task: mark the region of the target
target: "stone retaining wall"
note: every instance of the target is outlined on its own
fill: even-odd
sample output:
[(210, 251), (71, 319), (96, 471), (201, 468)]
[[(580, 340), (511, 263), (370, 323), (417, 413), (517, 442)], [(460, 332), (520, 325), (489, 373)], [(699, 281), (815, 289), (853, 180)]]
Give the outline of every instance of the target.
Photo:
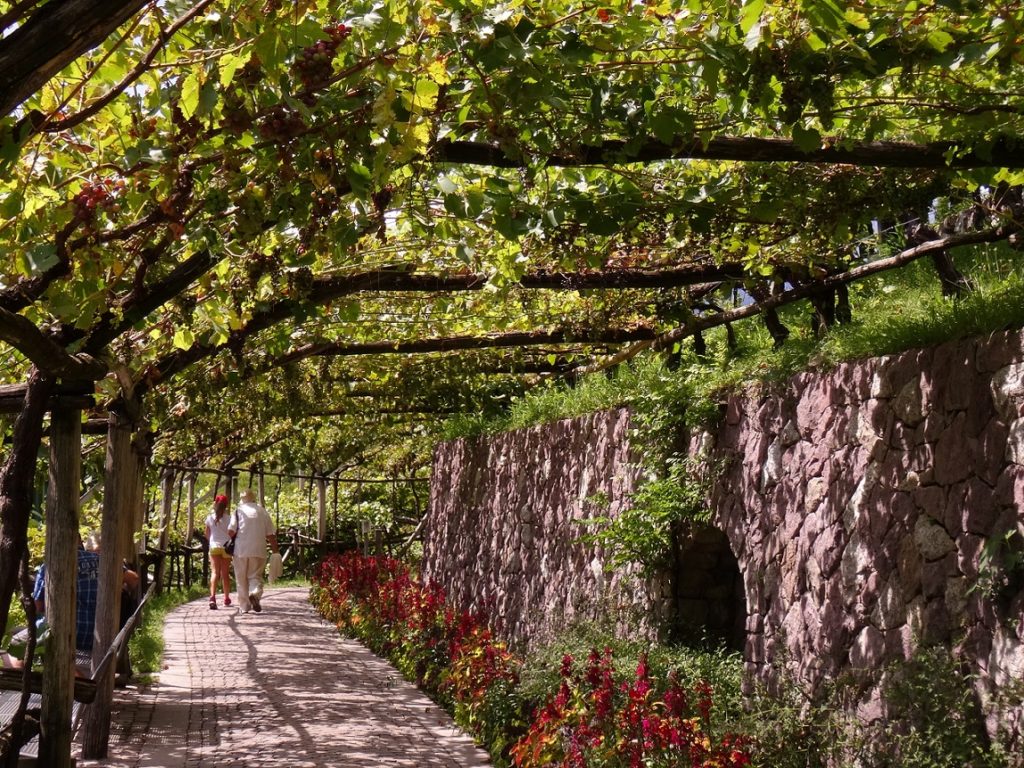
[[(985, 562), (985, 544), (1007, 537), (1020, 544), (1024, 525), (1024, 336), (1013, 332), (842, 365), (829, 372), (800, 374), (779, 387), (755, 389), (728, 399), (720, 424), (709, 434), (694, 436), (693, 445), (709, 444), (725, 468), (710, 497), (716, 527), (724, 532), (737, 563), (746, 604), (744, 657), (753, 675), (770, 680), (780, 659), (812, 690), (845, 670), (876, 672), (890, 661), (909, 658), (921, 644), (948, 643), (977, 676), (977, 687), (987, 706), (998, 695), (1017, 691), (999, 724), (993, 714), (988, 725), (1022, 733), (1021, 687), (1024, 671), (1024, 572), (998, 570), (999, 562), (1013, 564), (1013, 552)], [(660, 583), (641, 590), (631, 573), (604, 578), (599, 551), (578, 542), (579, 519), (601, 513), (586, 502), (600, 491), (608, 496), (613, 514), (627, 501), (635, 480), (627, 443), (628, 413), (611, 412), (490, 438), (444, 444), (436, 451), (424, 559), (427, 575), (440, 581), (463, 605), (488, 601), (511, 639), (525, 642), (556, 627), (575, 614), (592, 610), (602, 595), (614, 602), (631, 593), (636, 607), (652, 618), (673, 594), (676, 611), (696, 617), (713, 612), (677, 588), (707, 576), (677, 572), (673, 590)], [(860, 703), (860, 714), (867, 719), (884, 716), (884, 702), (870, 689)], [(987, 591), (973, 585), (998, 577)]]
[[(908, 658), (920, 644), (955, 644), (959, 655), (979, 677), (979, 689), (985, 699), (1024, 681), (1024, 596), (1018, 574), (1011, 573), (999, 595), (972, 588), (980, 577), (998, 575), (981, 557), (986, 541), (1024, 528), (1024, 337), (1017, 331), (843, 365), (830, 372), (799, 374), (782, 387), (730, 398), (715, 436), (716, 452), (729, 466), (711, 498), (717, 524), (726, 532), (743, 574), (748, 614), (745, 659), (753, 671), (769, 677), (769, 665), (784, 653), (799, 676), (813, 688), (844, 670), (878, 670), (889, 661)], [(867, 720), (885, 714), (879, 697), (868, 695), (860, 711)], [(1010, 707), (1008, 728), (1021, 734), (1020, 706)]]
[(438, 581), (461, 607), (486, 608), (508, 640), (523, 647), (578, 617), (618, 616), (620, 607), (634, 608), (643, 628), (652, 627), (650, 603), (629, 572), (606, 574), (601, 548), (580, 541), (589, 530), (580, 520), (618, 513), (635, 483), (635, 470), (630, 463), (627, 433), (629, 418), (627, 411), (609, 411), (487, 438), (462, 439), (439, 445), (434, 454), (430, 507), (424, 536), (424, 577)]

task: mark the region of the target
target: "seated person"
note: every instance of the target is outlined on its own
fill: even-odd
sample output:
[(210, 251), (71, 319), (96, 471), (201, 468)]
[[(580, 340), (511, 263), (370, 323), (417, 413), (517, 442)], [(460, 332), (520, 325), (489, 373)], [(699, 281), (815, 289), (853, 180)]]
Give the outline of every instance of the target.
[[(0, 667), (13, 668), (22, 668), (24, 656), (29, 639), (29, 628), (24, 626), (13, 630), (8, 647), (0, 652)], [(44, 616), (36, 619), (36, 658), (38, 658), (49, 634), (49, 629)]]
[[(95, 625), (99, 582), (99, 554), (85, 550), (80, 537), (77, 553), (76, 604), (75, 663), (76, 672), (87, 674), (91, 671), (91, 655)], [(37, 613), (40, 617), (45, 615), (45, 581), (46, 565), (42, 564), (37, 573), (32, 596), (35, 601)]]
[[(75, 662), (76, 674), (90, 675), (99, 585), (99, 555), (94, 551), (88, 551), (83, 545), (80, 536), (77, 554), (76, 603)], [(32, 595), (36, 605), (37, 614), (41, 617), (45, 616), (45, 577), (46, 567), (44, 563), (38, 570)], [(124, 566), (122, 581), (122, 588), (134, 592), (137, 588), (139, 576)], [(91, 543), (97, 541), (95, 536), (90, 538)]]

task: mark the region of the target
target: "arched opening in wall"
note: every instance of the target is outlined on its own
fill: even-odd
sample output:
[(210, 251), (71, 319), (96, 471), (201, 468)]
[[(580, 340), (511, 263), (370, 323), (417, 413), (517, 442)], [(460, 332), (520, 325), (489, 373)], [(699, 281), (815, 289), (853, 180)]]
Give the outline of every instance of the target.
[(722, 644), (733, 650), (743, 651), (746, 639), (746, 623), (747, 613), (744, 584), (737, 560), (732, 551), (726, 533), (709, 526), (690, 532), (681, 543), (672, 577), (674, 639), (689, 643), (705, 643)]

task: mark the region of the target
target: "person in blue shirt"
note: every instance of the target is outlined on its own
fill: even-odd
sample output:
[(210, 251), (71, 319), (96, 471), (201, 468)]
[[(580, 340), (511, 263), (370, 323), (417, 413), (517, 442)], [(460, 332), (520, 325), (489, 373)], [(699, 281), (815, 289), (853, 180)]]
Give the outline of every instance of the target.
[[(95, 550), (98, 546), (98, 533), (90, 536), (91, 547), (87, 551), (79, 535), (77, 556), (75, 659), (76, 673), (88, 676), (91, 671), (91, 652), (93, 647), (99, 588), (99, 555)], [(45, 608), (45, 578), (46, 568), (44, 563), (37, 572), (33, 592), (38, 618), (37, 628), (38, 648), (42, 649), (46, 637)], [(122, 627), (126, 621), (125, 608), (129, 608), (126, 615), (130, 617), (139, 583), (139, 576), (124, 563), (122, 583)], [(0, 654), (0, 666), (21, 667), (21, 660), (13, 649), (27, 642), (27, 630), (23, 629), (13, 634), (11, 653)]]
[[(76, 658), (76, 667), (86, 671), (90, 669), (96, 617), (99, 583), (99, 554), (87, 551), (79, 538), (76, 589), (76, 632), (75, 636)], [(42, 564), (37, 573), (33, 593), (37, 611), (40, 616), (45, 615), (45, 564)]]

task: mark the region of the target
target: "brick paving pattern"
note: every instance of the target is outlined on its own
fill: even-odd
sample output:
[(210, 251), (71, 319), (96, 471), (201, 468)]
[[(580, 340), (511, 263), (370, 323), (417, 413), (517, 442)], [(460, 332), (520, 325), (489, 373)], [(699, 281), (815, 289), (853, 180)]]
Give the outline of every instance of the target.
[(119, 768), (365, 768), (377, 765), (416, 768), (482, 768), (489, 765), (486, 754), (454, 726), (449, 717), (386, 662), (322, 622), (307, 601), (305, 588), (268, 589), (262, 601), (263, 613), (238, 614), (234, 608), (211, 611), (205, 599), (182, 606), (169, 614), (165, 628), (165, 668), (153, 686), (116, 692), (108, 760), (79, 760), (77, 765)]

